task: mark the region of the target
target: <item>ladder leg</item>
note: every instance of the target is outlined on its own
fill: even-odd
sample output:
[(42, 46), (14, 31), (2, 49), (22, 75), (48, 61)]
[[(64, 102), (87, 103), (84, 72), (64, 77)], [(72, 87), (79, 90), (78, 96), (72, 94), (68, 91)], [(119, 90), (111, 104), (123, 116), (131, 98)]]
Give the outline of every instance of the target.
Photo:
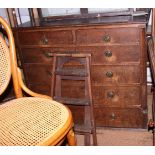
[(93, 141), (93, 145), (96, 146), (97, 146), (97, 139), (96, 126), (95, 120), (94, 111), (93, 103), (91, 101), (90, 106), (90, 111), (91, 123), (92, 131)]
[(90, 140), (91, 142), (90, 137), (90, 133), (85, 133), (84, 136), (84, 142), (85, 146), (90, 146), (91, 145)]
[(86, 86), (87, 90), (86, 94), (87, 92), (86, 96), (87, 95), (90, 101), (90, 112), (89, 110), (91, 125), (92, 137), (93, 141), (93, 145), (96, 146), (97, 144), (97, 139), (96, 130), (96, 126), (94, 114), (94, 108), (92, 100), (91, 84), (90, 75), (90, 58), (88, 57), (86, 57), (86, 67), (88, 74), (88, 76), (86, 82), (87, 80)]
[[(84, 113), (84, 124), (87, 128), (91, 129), (91, 123), (90, 110), (90, 106), (85, 106)], [(85, 133), (84, 139), (85, 143), (86, 146), (91, 145), (90, 136), (91, 133)]]

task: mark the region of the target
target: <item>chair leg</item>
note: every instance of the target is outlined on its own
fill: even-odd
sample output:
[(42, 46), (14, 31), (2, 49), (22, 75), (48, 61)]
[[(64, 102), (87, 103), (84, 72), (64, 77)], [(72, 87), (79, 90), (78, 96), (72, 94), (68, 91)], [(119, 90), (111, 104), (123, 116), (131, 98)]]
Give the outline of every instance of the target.
[(70, 128), (70, 130), (67, 135), (67, 139), (69, 147), (70, 146), (76, 146), (77, 145), (75, 135), (72, 128), (71, 130)]

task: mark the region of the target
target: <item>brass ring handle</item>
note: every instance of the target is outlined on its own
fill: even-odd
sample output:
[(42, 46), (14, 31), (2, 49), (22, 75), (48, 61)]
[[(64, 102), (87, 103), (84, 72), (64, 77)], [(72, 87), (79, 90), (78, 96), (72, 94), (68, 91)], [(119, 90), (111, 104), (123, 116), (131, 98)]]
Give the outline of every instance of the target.
[(108, 77), (109, 78), (113, 77), (113, 72), (109, 71), (106, 73), (107, 78)]
[(106, 57), (111, 57), (112, 56), (112, 52), (108, 50), (109, 51), (105, 51), (104, 54)]
[(111, 91), (107, 93), (107, 97), (109, 98), (113, 98), (115, 95), (116, 94), (112, 91)]
[(104, 42), (110, 42), (111, 38), (109, 35), (104, 35), (106, 36), (102, 36), (104, 37), (102, 38)]
[(45, 39), (42, 39), (42, 43), (45, 45), (49, 44), (48, 43), (48, 39), (47, 38), (43, 38)]
[(43, 39), (40, 41), (45, 45), (49, 44), (48, 43), (48, 40), (46, 36), (44, 35)]
[(117, 118), (115, 114), (116, 113), (111, 113), (110, 117), (111, 117), (112, 120), (115, 120)]

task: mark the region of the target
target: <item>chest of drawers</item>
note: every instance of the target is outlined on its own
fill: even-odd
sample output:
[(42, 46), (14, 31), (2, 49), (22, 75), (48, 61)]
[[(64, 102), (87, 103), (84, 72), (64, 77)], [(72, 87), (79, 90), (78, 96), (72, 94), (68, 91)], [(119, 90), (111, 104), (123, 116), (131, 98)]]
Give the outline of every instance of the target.
[[(24, 25), (18, 28), (13, 29), (17, 48), (24, 72), (26, 82), (29, 88), (36, 92), (44, 94), (50, 95), (51, 91), (51, 83), (53, 59), (50, 55), (50, 53), (91, 53), (92, 56), (91, 61), (91, 79), (93, 99), (95, 114), (95, 118), (97, 126), (112, 127), (122, 127), (145, 128), (147, 122), (146, 77), (146, 59), (145, 36), (145, 24), (144, 20), (133, 19), (127, 18), (129, 19), (124, 21), (122, 16), (122, 21), (116, 22), (108, 22), (104, 18), (102, 22), (98, 20), (89, 21), (82, 23), (78, 21), (68, 24), (56, 23), (56, 22), (34, 26)], [(81, 81), (66, 81), (62, 82), (62, 95), (70, 97), (82, 98), (84, 95), (84, 83)], [(76, 107), (70, 106), (73, 113), (74, 121), (80, 124), (82, 121), (84, 109), (81, 107)], [(77, 66), (76, 62), (73, 62), (67, 65)]]

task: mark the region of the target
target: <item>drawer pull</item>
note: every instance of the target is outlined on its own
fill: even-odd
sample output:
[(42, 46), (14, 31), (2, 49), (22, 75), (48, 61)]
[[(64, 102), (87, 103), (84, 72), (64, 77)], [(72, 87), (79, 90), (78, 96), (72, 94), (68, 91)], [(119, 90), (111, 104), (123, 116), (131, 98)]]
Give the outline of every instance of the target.
[(113, 73), (110, 71), (109, 70), (106, 74), (107, 77), (109, 78), (113, 77)]
[(44, 45), (47, 45), (48, 44), (48, 40), (44, 34), (44, 38), (41, 40)]
[(110, 42), (111, 39), (109, 35), (104, 35), (106, 36), (102, 36), (104, 37), (102, 38), (104, 42)]
[(115, 95), (115, 93), (111, 91), (112, 92), (108, 92), (107, 95), (108, 98), (113, 98)]
[(106, 57), (111, 57), (112, 56), (112, 52), (110, 51), (105, 51), (105, 53), (104, 53)]
[(115, 120), (117, 118), (115, 114), (113, 113), (111, 113), (111, 116), (110, 116), (112, 120)]

